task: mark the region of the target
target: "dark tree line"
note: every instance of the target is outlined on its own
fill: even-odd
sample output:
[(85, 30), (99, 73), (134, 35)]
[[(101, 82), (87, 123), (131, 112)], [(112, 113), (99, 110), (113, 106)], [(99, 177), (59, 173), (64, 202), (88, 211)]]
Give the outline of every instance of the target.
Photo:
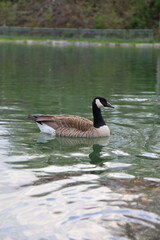
[(71, 28), (106, 28), (113, 29), (124, 28), (128, 29), (147, 28), (151, 28), (158, 32), (160, 27), (160, 0), (99, 0), (0, 0), (0, 26), (18, 26), (41, 27)]

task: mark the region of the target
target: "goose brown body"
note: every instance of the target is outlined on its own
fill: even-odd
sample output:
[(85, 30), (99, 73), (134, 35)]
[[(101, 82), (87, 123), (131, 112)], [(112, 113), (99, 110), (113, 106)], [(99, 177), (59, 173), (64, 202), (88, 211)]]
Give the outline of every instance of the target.
[[(79, 137), (91, 138), (98, 137), (105, 137), (110, 135), (110, 131), (108, 127), (105, 123), (101, 115), (101, 112), (99, 108), (95, 103), (95, 99), (99, 98), (95, 98), (92, 103), (92, 107), (94, 119), (93, 123), (92, 121), (85, 118), (79, 116), (69, 115), (43, 115), (37, 114), (29, 115), (29, 118), (33, 120), (38, 124), (39, 128), (43, 131), (42, 128), (47, 126), (51, 129), (53, 129), (53, 133), (57, 136)], [(101, 121), (103, 124), (98, 125), (100, 126), (95, 126), (97, 117), (99, 117)], [(108, 107), (112, 107), (109, 103)]]

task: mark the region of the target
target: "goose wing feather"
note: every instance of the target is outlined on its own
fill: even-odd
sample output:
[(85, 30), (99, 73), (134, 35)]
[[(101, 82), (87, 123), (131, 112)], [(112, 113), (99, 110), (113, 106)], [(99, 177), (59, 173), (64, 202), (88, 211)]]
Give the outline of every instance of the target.
[(41, 123), (41, 122), (45, 123), (56, 130), (60, 128), (73, 128), (82, 131), (86, 131), (93, 127), (93, 122), (85, 118), (77, 116), (71, 115), (40, 115), (36, 117), (35, 121)]

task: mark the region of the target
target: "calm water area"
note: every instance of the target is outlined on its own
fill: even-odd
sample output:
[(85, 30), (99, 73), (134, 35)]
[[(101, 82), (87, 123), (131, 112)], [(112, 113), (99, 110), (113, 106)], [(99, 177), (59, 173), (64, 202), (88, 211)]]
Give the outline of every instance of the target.
[[(0, 44), (0, 198), (0, 240), (160, 240), (160, 235), (160, 49), (127, 47), (104, 47), (48, 46), (17, 44)], [(36, 124), (28, 119), (27, 115), (32, 113), (67, 114), (79, 115), (87, 118), (92, 119), (91, 105), (92, 99), (97, 96), (106, 97), (115, 109), (103, 109), (103, 115), (111, 131), (110, 138), (90, 139), (81, 139), (62, 137), (57, 137), (40, 133)]]

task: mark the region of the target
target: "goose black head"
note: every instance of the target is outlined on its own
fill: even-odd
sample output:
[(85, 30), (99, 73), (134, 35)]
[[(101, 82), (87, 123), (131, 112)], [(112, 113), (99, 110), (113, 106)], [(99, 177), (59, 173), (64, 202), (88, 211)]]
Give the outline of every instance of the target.
[(96, 97), (95, 99), (94, 97), (93, 104), (94, 104), (99, 108), (103, 107), (107, 107), (114, 108), (105, 98), (101, 97)]

